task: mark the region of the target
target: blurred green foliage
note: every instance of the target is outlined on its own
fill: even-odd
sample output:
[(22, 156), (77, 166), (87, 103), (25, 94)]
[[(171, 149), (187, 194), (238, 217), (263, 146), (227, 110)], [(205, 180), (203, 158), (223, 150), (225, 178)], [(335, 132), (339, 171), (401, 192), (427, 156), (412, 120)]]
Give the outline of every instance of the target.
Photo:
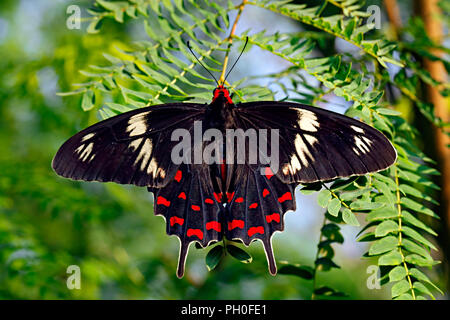
[[(298, 277), (286, 276), (271, 277), (268, 273), (264, 255), (259, 243), (248, 248), (254, 258), (252, 264), (242, 264), (233, 259), (224, 258), (210, 274), (205, 264), (206, 250), (197, 250), (192, 245), (185, 278), (179, 280), (174, 273), (178, 256), (178, 239), (165, 235), (165, 223), (162, 219), (153, 215), (152, 195), (140, 188), (107, 184), (74, 182), (57, 177), (51, 169), (51, 159), (62, 142), (81, 129), (98, 121), (98, 107), (86, 112), (80, 108), (82, 96), (58, 97), (55, 93), (71, 91), (74, 83), (80, 83), (87, 80), (78, 70), (87, 70), (90, 65), (105, 65), (103, 54), (115, 52), (115, 47), (125, 48), (137, 37), (133, 22), (122, 24), (106, 18), (98, 34), (88, 34), (83, 30), (70, 30), (66, 28), (66, 9), (69, 4), (49, 0), (37, 2), (31, 0), (15, 1), (9, 0), (0, 2), (0, 28), (6, 28), (7, 32), (3, 39), (0, 33), (0, 151), (0, 299), (310, 299), (313, 284)], [(341, 267), (320, 275), (320, 281), (347, 294), (349, 298), (389, 298), (389, 290), (369, 290), (366, 285), (368, 261), (360, 261), (359, 256), (354, 259), (335, 258)], [(279, 241), (274, 236), (274, 246), (278, 258), (312, 265), (317, 243), (300, 242), (302, 236), (293, 235), (294, 241)], [(82, 273), (80, 290), (69, 290), (66, 285), (68, 275), (66, 271), (69, 265), (79, 265)], [(91, 1), (77, 1), (84, 11), (91, 6)], [(97, 107), (108, 101), (96, 100)]]

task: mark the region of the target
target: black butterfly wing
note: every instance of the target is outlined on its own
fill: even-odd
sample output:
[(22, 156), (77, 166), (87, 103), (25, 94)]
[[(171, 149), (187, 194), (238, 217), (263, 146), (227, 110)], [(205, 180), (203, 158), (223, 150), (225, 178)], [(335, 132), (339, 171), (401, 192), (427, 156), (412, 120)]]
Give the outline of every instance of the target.
[(78, 180), (107, 182), (111, 181), (122, 184), (133, 184), (139, 186), (151, 186), (160, 187), (172, 180), (178, 167), (171, 162), (170, 151), (177, 142), (171, 140), (171, 134), (174, 129), (183, 128), (187, 130), (191, 129), (195, 120), (204, 118), (204, 105), (187, 103), (173, 103), (148, 107), (135, 110), (104, 120), (85, 129), (76, 134), (62, 145), (53, 159), (52, 166), (56, 173), (64, 177)]
[(237, 105), (239, 117), (256, 128), (279, 129), (279, 170), (276, 174), (287, 183), (309, 183), (319, 181), (325, 181), (355, 175), (361, 175), (386, 169), (395, 162), (397, 155), (396, 151), (392, 144), (381, 132), (362, 122), (337, 113), (301, 104), (285, 102), (252, 102)]
[[(273, 102), (251, 102), (237, 105), (236, 120), (239, 127), (245, 130), (254, 129), (259, 131), (258, 162), (235, 166), (228, 181), (235, 181), (226, 187), (232, 199), (227, 207), (227, 226), (225, 234), (228, 239), (239, 239), (246, 245), (257, 239), (263, 243), (271, 274), (276, 274), (276, 266), (272, 248), (271, 239), (275, 231), (282, 231), (284, 227), (284, 215), (287, 211), (296, 209), (294, 193), (296, 184), (324, 181), (382, 170), (390, 166), (396, 160), (396, 152), (389, 140), (380, 132), (361, 122), (336, 113), (308, 106), (293, 103)], [(278, 171), (274, 172), (272, 166), (263, 161), (269, 159), (275, 149), (278, 149)], [(272, 140), (273, 129), (278, 130), (278, 140)], [(261, 153), (261, 144), (267, 145), (267, 151)], [(247, 160), (252, 152), (246, 144)], [(261, 129), (266, 129), (267, 136), (261, 135)]]
[(204, 247), (215, 241), (222, 241), (222, 221), (224, 218), (224, 208), (217, 199), (210, 177), (210, 170), (209, 166), (199, 165), (190, 165), (182, 164), (179, 167), (173, 180), (168, 183), (164, 188), (149, 188), (149, 191), (154, 192), (154, 214), (163, 216), (166, 220), (167, 234), (172, 235), (176, 235), (180, 241), (180, 251), (177, 272), (177, 276), (181, 278), (184, 273), (185, 261), (191, 242), (197, 241)]
[(263, 244), (266, 253), (270, 274), (276, 275), (276, 265), (273, 252), (271, 239), (274, 232), (284, 230), (284, 215), (287, 211), (296, 209), (295, 199), (294, 195), (295, 185), (282, 182), (277, 176), (271, 174), (269, 170), (263, 174), (258, 168), (241, 164), (237, 169), (238, 177), (234, 190), (229, 197), (232, 201), (227, 205), (226, 226), (225, 234), (227, 239), (236, 240), (241, 240), (247, 247), (253, 240), (260, 240)]

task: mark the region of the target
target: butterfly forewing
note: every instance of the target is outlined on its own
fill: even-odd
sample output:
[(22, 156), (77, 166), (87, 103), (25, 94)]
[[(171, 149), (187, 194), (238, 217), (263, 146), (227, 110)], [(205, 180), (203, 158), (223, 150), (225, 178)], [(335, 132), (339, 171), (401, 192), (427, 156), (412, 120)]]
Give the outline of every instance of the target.
[(239, 116), (247, 123), (257, 128), (280, 129), (279, 151), (280, 163), (277, 175), (285, 182), (309, 183), (319, 181), (326, 181), (342, 177), (348, 177), (354, 175), (361, 175), (386, 169), (395, 162), (397, 154), (389, 140), (380, 132), (360, 121), (336, 113), (313, 107), (289, 102), (252, 102), (238, 105)]
[(123, 184), (134, 184), (140, 186), (162, 186), (174, 176), (177, 166), (172, 163), (169, 152), (176, 142), (171, 140), (171, 134), (174, 129), (180, 128), (191, 129), (195, 120), (204, 117), (203, 105), (195, 104), (167, 104), (134, 110), (100, 122), (78, 133), (68, 140), (58, 151), (53, 160), (52, 166), (59, 175), (76, 180), (95, 181), (107, 182), (111, 181)]

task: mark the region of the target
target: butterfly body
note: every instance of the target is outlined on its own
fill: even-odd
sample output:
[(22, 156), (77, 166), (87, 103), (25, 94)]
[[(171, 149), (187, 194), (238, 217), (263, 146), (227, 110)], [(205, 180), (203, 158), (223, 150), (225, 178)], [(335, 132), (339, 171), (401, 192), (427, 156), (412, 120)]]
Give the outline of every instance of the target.
[[(128, 112), (100, 122), (74, 135), (59, 149), (53, 161), (53, 168), (61, 176), (77, 180), (94, 181), (109, 181), (147, 187), (154, 195), (154, 213), (165, 217), (167, 234), (178, 236), (181, 245), (177, 273), (179, 277), (183, 276), (186, 257), (191, 243), (197, 241), (204, 247), (223, 239), (238, 240), (248, 245), (255, 240), (260, 240), (264, 246), (271, 274), (277, 273), (271, 241), (274, 232), (284, 230), (283, 216), (286, 212), (296, 209), (294, 191), (297, 184), (329, 180), (383, 170), (391, 165), (396, 159), (396, 152), (389, 140), (380, 132), (357, 120), (332, 112), (296, 103), (267, 101), (234, 104), (226, 88), (218, 86), (209, 105), (190, 103), (173, 103), (148, 107)], [(190, 142), (189, 147), (178, 153), (181, 140)], [(206, 151), (211, 149), (219, 152), (212, 152), (205, 158)], [(229, 141), (228, 137), (230, 133), (236, 134)], [(240, 139), (242, 143), (228, 143)], [(251, 141), (254, 132), (258, 137)], [(174, 160), (181, 152), (183, 156)]]

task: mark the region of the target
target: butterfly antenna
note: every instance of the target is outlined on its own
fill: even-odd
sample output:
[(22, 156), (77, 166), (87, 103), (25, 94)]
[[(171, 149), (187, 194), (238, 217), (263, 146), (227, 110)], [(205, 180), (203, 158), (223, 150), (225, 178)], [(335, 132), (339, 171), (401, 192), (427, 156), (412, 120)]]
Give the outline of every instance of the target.
[(198, 62), (211, 76), (215, 81), (217, 85), (218, 87), (219, 85), (219, 84), (217, 80), (214, 76), (203, 64), (195, 54), (190, 45), (190, 43), (191, 42), (187, 41), (187, 46), (190, 51), (194, 57), (195, 57)]
[(241, 52), (236, 60), (228, 72), (225, 77), (224, 82), (225, 84), (227, 77), (228, 79), (228, 76), (231, 72), (239, 60), (245, 49), (247, 45), (248, 41), (248, 37), (247, 35), (246, 40), (244, 46)]

